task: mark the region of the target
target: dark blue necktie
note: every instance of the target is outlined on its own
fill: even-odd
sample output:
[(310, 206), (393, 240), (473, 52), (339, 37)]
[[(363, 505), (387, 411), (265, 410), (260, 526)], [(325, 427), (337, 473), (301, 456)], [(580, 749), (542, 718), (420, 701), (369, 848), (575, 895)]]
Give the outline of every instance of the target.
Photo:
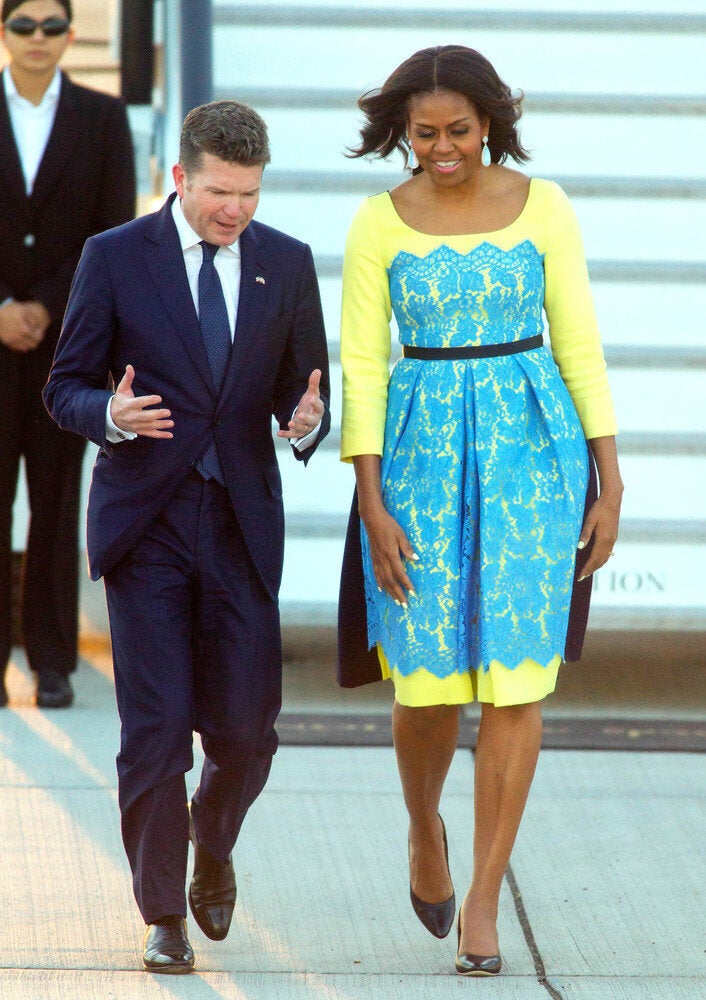
[(222, 285), (214, 264), (214, 259), (219, 247), (202, 240), (203, 258), (198, 281), (199, 321), (216, 390), (219, 394), (222, 387), (231, 350), (231, 332)]
[[(219, 247), (202, 240), (203, 258), (198, 280), (199, 321), (216, 392), (220, 394), (223, 384), (231, 350), (231, 332), (222, 285), (214, 264), (214, 259)], [(207, 479), (214, 479), (225, 486), (224, 477), (214, 438), (212, 438), (197, 464), (200, 473)]]

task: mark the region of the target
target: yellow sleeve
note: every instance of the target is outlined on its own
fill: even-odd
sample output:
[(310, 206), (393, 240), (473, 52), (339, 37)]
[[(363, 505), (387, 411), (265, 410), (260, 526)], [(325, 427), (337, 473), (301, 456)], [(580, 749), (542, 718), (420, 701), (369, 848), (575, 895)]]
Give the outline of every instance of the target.
[(617, 427), (597, 321), (591, 293), (582, 239), (575, 213), (566, 195), (558, 185), (552, 183), (549, 210), (549, 229), (544, 261), (545, 279), (545, 311), (547, 316), (552, 353), (576, 408), (587, 439), (617, 434)]
[(368, 198), (360, 207), (353, 220), (348, 234), (344, 256), (340, 344), (343, 381), (341, 460), (350, 461), (354, 455), (368, 454), (382, 455), (388, 391), (391, 342), (390, 324), (391, 308), (388, 275), (381, 250), (378, 228), (371, 204)]

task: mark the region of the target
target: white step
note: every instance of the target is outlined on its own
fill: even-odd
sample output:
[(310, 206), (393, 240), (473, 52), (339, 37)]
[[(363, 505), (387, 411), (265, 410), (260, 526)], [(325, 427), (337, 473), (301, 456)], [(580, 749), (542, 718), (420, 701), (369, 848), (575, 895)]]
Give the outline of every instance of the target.
[[(553, 0), (523, 0), (522, 6), (515, 0), (493, 0), (492, 6), (480, 3), (476, 8), (469, 8), (467, 0), (444, 0), (435, 7), (427, 0), (371, 0), (358, 6), (350, 0), (298, 0), (297, 4), (285, 3), (280, 0), (261, 0), (256, 4), (248, 4), (240, 0), (215, 0), (214, 5), (216, 20), (230, 16), (236, 20), (243, 19), (243, 12), (247, 13), (248, 21), (264, 21), (279, 14), (290, 19), (314, 11), (318, 17), (323, 7), (334, 16), (353, 16), (362, 6), (366, 13), (371, 10), (386, 12), (391, 15), (407, 12), (411, 15), (433, 15), (440, 7), (445, 11), (455, 11), (464, 17), (474, 12), (479, 20), (486, 21), (501, 14), (524, 17), (530, 24), (554, 15), (575, 14), (584, 18), (600, 14), (621, 15), (638, 15), (641, 22), (646, 14), (661, 17), (660, 23), (664, 23), (665, 14), (679, 15), (683, 14), (704, 15), (702, 0), (675, 0), (665, 12), (665, 0), (621, 0), (618, 11), (614, 0)], [(604, 16), (600, 21), (607, 22)]]
[(524, 30), (485, 29), (482, 25), (466, 30), (444, 25), (435, 29), (431, 40), (429, 27), (386, 26), (337, 28), (315, 24), (272, 26), (236, 23), (217, 25), (214, 37), (215, 87), (272, 85), (272, 65), (276, 65), (276, 84), (281, 87), (297, 87), (302, 85), (302, 58), (306, 59), (306, 76), (321, 86), (355, 88), (361, 93), (381, 85), (390, 72), (413, 52), (432, 44), (468, 44), (484, 53), (511, 87), (532, 91), (555, 90), (561, 80), (571, 92), (588, 93), (595, 92), (598, 71), (601, 90), (612, 93), (689, 95), (701, 93), (703, 86), (703, 68), (706, 57), (706, 31), (676, 32), (669, 37), (669, 59), (665, 59), (664, 37), (656, 31), (628, 32), (536, 30), (529, 33)]

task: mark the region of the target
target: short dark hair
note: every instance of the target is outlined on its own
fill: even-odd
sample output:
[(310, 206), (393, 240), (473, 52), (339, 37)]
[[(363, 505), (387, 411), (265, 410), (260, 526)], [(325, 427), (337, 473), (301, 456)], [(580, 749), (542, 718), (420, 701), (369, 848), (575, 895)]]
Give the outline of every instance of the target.
[(247, 166), (265, 165), (271, 158), (266, 124), (256, 111), (244, 104), (230, 100), (207, 103), (191, 110), (185, 118), (181, 131), (179, 161), (188, 176), (200, 168), (203, 154), (207, 153), (227, 162)]
[[(3, 24), (9, 18), (16, 8), (27, 0), (3, 0), (1, 19)], [(56, 0), (63, 8), (69, 21), (73, 20), (71, 0)]]
[(522, 91), (514, 96), (508, 85), (503, 82), (490, 62), (476, 50), (461, 45), (444, 45), (420, 50), (403, 62), (387, 79), (380, 90), (365, 93), (357, 103), (368, 119), (360, 131), (361, 145), (348, 151), (350, 156), (357, 157), (374, 154), (385, 159), (396, 148), (404, 153), (408, 147), (404, 140), (407, 121), (409, 101), (412, 96), (444, 89), (463, 95), (471, 102), (480, 118), (489, 118), (488, 146), (493, 162), (502, 163), (510, 156), (519, 163), (528, 160), (529, 154), (520, 143), (517, 126), (521, 113)]

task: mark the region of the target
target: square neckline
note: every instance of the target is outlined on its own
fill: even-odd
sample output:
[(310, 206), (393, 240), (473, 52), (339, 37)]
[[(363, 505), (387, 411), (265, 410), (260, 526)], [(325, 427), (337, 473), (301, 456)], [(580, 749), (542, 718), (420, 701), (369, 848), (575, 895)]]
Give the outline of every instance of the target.
[(455, 240), (469, 238), (475, 239), (495, 236), (508, 231), (520, 222), (527, 211), (533, 196), (536, 187), (535, 182), (536, 178), (530, 176), (527, 196), (521, 210), (513, 221), (506, 226), (493, 230), (469, 233), (445, 234), (432, 234), (416, 229), (405, 222), (398, 212), (391, 197), (389, 189), (383, 193), (387, 199), (390, 208), (398, 223), (415, 235), (429, 239), (446, 240)]

